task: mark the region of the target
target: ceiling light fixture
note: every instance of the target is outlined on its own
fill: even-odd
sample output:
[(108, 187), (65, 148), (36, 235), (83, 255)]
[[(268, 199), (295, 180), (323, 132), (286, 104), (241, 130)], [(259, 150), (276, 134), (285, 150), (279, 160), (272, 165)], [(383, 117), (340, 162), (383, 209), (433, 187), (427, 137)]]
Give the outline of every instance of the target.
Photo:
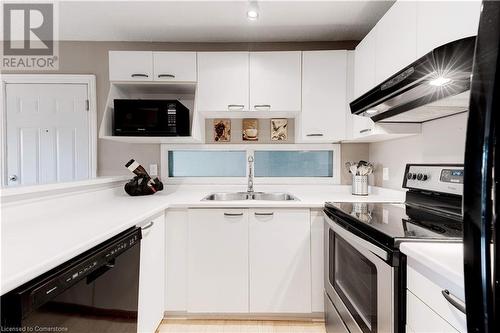
[(258, 5), (256, 1), (250, 1), (248, 7), (247, 14), (247, 18), (250, 20), (257, 20), (259, 16), (259, 10)]
[(367, 114), (373, 114), (378, 113), (378, 110), (376, 109), (369, 109), (365, 111)]
[(450, 78), (442, 77), (438, 77), (434, 79), (430, 81), (429, 80), (429, 84), (433, 86), (443, 86), (451, 82), (451, 80)]

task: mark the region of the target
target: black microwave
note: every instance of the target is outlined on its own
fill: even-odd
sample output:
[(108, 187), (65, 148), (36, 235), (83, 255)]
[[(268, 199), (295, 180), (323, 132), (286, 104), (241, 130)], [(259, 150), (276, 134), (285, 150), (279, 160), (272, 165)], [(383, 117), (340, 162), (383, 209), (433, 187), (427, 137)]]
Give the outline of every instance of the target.
[(190, 136), (190, 123), (189, 110), (179, 100), (157, 100), (135, 99), (114, 99), (113, 135), (118, 136)]

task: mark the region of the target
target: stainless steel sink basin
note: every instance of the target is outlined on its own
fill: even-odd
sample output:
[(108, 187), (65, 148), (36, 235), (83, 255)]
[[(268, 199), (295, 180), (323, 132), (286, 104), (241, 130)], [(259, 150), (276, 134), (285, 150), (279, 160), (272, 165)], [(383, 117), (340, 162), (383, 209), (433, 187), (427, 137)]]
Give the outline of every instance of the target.
[(255, 192), (252, 194), (245, 192), (219, 192), (217, 193), (213, 193), (203, 198), (202, 201), (224, 201), (247, 200), (256, 200), (279, 201), (298, 201), (298, 198), (288, 193), (280, 192)]
[(272, 192), (255, 192), (252, 199), (257, 200), (279, 201), (289, 201), (298, 200), (296, 197), (288, 193)]
[(202, 199), (204, 201), (226, 201), (243, 200), (247, 200), (251, 199), (248, 194), (247, 192), (220, 192), (218, 193), (213, 193), (207, 196)]

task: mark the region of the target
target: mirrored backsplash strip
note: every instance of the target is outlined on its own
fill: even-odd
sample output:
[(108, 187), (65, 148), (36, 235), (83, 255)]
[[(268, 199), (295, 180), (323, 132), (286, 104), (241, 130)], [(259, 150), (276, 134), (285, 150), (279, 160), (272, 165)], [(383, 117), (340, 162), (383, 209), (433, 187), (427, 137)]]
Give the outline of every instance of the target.
[(291, 144), (295, 143), (295, 119), (291, 118), (281, 118), (259, 119), (250, 117), (245, 119), (229, 118), (213, 118), (205, 119), (205, 133), (206, 143), (231, 144)]

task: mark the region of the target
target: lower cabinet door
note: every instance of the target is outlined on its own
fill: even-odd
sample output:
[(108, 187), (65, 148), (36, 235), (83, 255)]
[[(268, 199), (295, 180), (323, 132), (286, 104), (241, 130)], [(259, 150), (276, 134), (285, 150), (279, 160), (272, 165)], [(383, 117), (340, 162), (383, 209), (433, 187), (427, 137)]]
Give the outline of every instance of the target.
[(248, 209), (190, 209), (188, 215), (188, 302), (187, 307), (189, 313), (248, 313)]
[(249, 268), (250, 312), (255, 313), (311, 313), (311, 273), (310, 250), (310, 213), (308, 209), (249, 209)]
[(140, 261), (138, 318), (138, 333), (154, 333), (163, 318), (164, 312), (165, 262), (165, 226), (164, 215), (162, 215), (144, 223), (142, 233)]

